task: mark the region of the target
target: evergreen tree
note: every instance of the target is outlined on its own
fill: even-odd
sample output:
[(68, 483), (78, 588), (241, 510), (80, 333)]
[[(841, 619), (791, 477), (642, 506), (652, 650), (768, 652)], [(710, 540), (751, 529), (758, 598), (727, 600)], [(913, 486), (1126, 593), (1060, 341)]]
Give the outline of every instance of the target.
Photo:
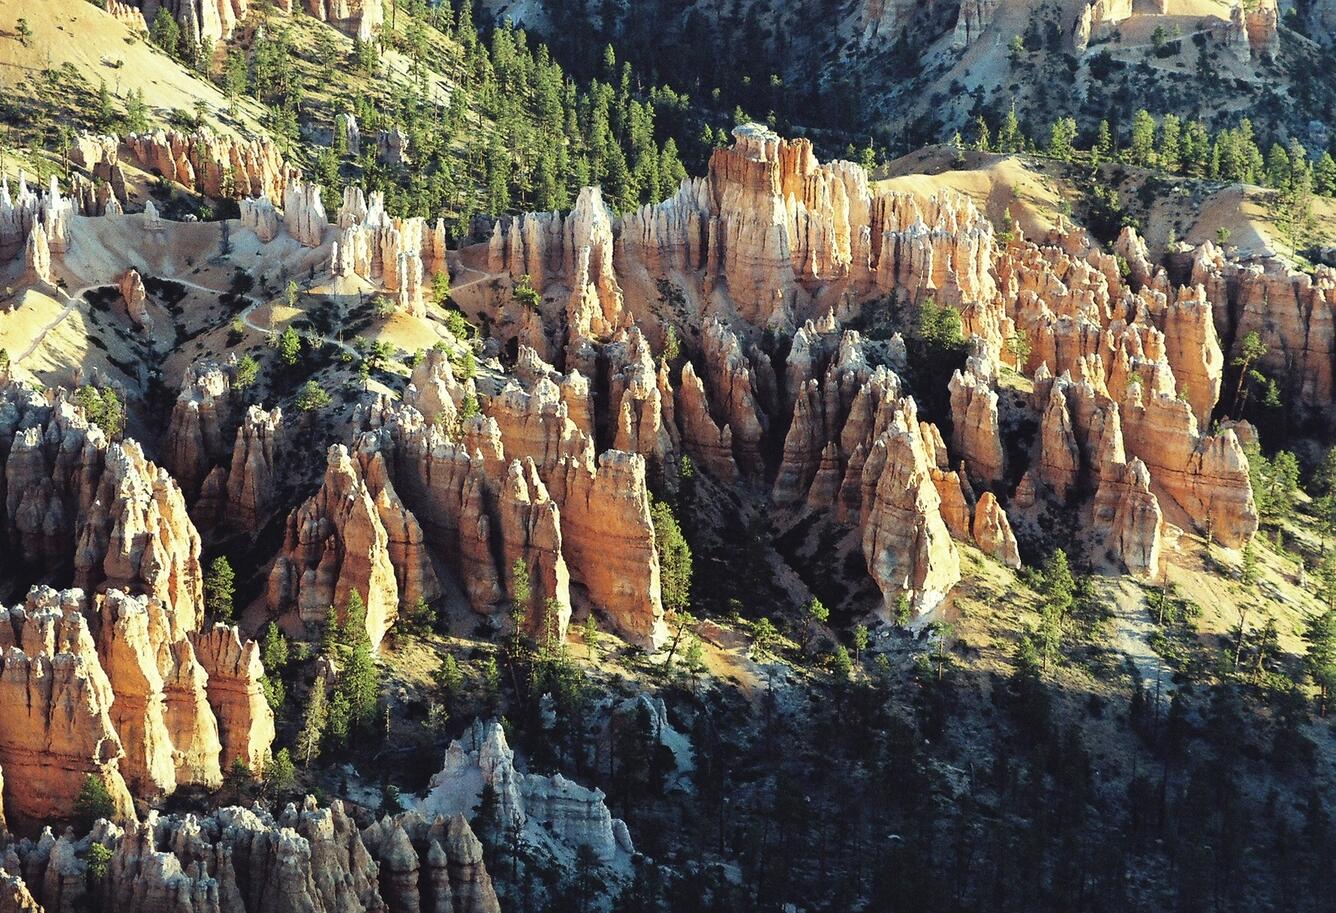
[(1054, 122), (1050, 130), (1048, 145), (1048, 154), (1063, 161), (1070, 161), (1074, 153), (1074, 144), (1077, 134), (1077, 126), (1075, 120), (1070, 117), (1063, 117)]
[(1145, 109), (1138, 109), (1133, 116), (1129, 144), (1127, 152), (1128, 160), (1131, 164), (1144, 167), (1151, 167), (1155, 162), (1155, 137), (1156, 127), (1154, 119)]
[(655, 532), (655, 543), (660, 556), (662, 600), (666, 611), (674, 613), (682, 612), (690, 605), (693, 570), (692, 553), (673, 512), (667, 503), (656, 499), (651, 502), (651, 515)]
[(328, 742), (335, 748), (343, 748), (347, 746), (352, 729), (352, 711), (350, 699), (341, 688), (336, 689), (329, 702), (325, 735)]
[(1111, 157), (1114, 151), (1114, 146), (1109, 123), (1107, 119), (1099, 121), (1096, 139), (1091, 151), (1092, 165), (1097, 165)]
[(1328, 698), (1336, 684), (1336, 609), (1330, 609), (1308, 620), (1303, 635), (1307, 648), (1304, 660), (1307, 671), (1319, 689), (1318, 702), (1319, 715), (1325, 716)]
[(93, 824), (99, 819), (115, 820), (118, 816), (115, 801), (105, 781), (100, 774), (90, 773), (85, 777), (74, 805), (74, 817), (80, 824), (80, 831), (91, 830)]
[(233, 601), (235, 589), (235, 574), (226, 556), (219, 555), (212, 560), (203, 583), (206, 610), (217, 621), (228, 624), (233, 621), (234, 611)]
[(150, 26), (149, 35), (150, 41), (170, 56), (179, 57), (181, 50), (181, 31), (174, 17), (164, 5), (159, 8)]
[(317, 674), (309, 692), (302, 725), (297, 737), (295, 745), (298, 757), (302, 760), (303, 766), (309, 767), (311, 762), (319, 756), (321, 742), (330, 716), (328, 700), (323, 677)]
[(350, 642), (350, 654), (340, 680), (340, 690), (348, 699), (350, 729), (366, 731), (375, 719), (380, 691), (379, 672), (375, 663), (371, 641), (367, 630), (365, 605), (357, 592), (353, 591), (349, 597), (346, 615), (346, 637)]
[(1336, 161), (1329, 151), (1324, 151), (1314, 169), (1313, 184), (1315, 192), (1323, 196), (1330, 197), (1336, 196)]

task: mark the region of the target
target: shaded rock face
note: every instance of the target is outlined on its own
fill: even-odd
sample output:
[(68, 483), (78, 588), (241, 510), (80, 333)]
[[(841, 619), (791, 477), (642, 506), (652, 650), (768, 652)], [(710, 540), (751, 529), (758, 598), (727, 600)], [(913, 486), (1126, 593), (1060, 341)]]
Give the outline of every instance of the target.
[(967, 48), (975, 42), (990, 25), (999, 5), (998, 0), (965, 0), (961, 3), (952, 39), (952, 47), (959, 49)]
[(364, 842), (379, 864), (381, 893), (390, 912), (417, 911), (424, 913), (499, 913), (500, 906), (492, 880), (484, 865), (482, 844), (473, 833), (464, 814), (427, 818), (415, 810), (392, 817), (387, 817), (365, 829), (362, 834)]
[[(524, 616), (536, 635), (563, 634), (576, 593), (607, 618), (619, 635), (647, 648), (660, 646), (666, 638), (659, 584), (658, 555), (649, 514), (646, 462), (638, 455), (610, 449), (595, 461), (591, 442), (569, 417), (569, 400), (544, 372), (529, 394), (515, 383), (486, 403), (487, 415), (470, 418), (454, 440), (414, 408), (383, 403), (362, 416), (363, 425), (376, 429), (359, 438), (359, 453), (379, 453), (405, 503), (422, 522), (426, 548), (457, 576), (475, 611), (491, 615), (514, 595), (513, 569), (517, 560), (526, 568), (532, 598)], [(418, 396), (419, 402), (450, 402), (450, 395)]]
[(1215, 245), (1207, 241), (1193, 253), (1191, 283), (1202, 286), (1204, 298), (1213, 305), (1215, 325), (1221, 339), (1233, 340), (1227, 358), (1236, 358), (1247, 334), (1256, 332), (1267, 351), (1257, 365), (1291, 392), (1286, 402), (1308, 410), (1328, 410), (1336, 393), (1333, 384), (1333, 364), (1336, 359), (1336, 329), (1332, 315), (1336, 308), (1336, 271), (1321, 265), (1312, 274), (1296, 273), (1275, 256), (1240, 262), (1227, 259)]
[(624, 824), (610, 816), (601, 790), (584, 788), (557, 774), (550, 777), (521, 773), (514, 768), (514, 755), (498, 722), (476, 722), (463, 739), (454, 741), (447, 750), (442, 770), (432, 777), (427, 796), (419, 803), (417, 811), (428, 817), (461, 815), (474, 807), (485, 786), (490, 786), (495, 796), (499, 821), (514, 822), (535, 845), (563, 847), (568, 852), (583, 844), (589, 846), (603, 862), (612, 862), (633, 852)]
[(322, 623), (330, 605), (343, 611), (355, 590), (365, 603), (367, 631), (373, 645), (377, 647), (397, 616), (401, 605), (411, 606), (420, 599), (435, 600), (441, 590), (423, 546), (423, 532), (414, 514), (400, 501), (381, 455), (372, 448), (360, 448), (354, 456), (341, 444), (328, 450), (326, 471), (321, 489), (289, 516), (283, 547), (271, 569), (268, 582), (268, 599), (271, 610), (286, 614), (294, 631)]
[(187, 499), (192, 503), (199, 495), (201, 486), (212, 467), (222, 462), (231, 442), (232, 429), (235, 424), (232, 414), (235, 408), (230, 371), (222, 365), (207, 362), (187, 368), (181, 391), (174, 405), (164, 444), (164, 465), (173, 474)]
[(4, 489), (7, 538), (14, 551), (4, 559), (7, 567), (25, 569), (39, 579), (71, 580), (87, 591), (114, 589), (156, 597), (173, 616), (176, 627), (190, 629), (197, 625), (203, 606), (199, 535), (186, 512), (183, 493), (169, 474), (146, 459), (138, 443), (129, 439), (109, 445), (103, 432), (88, 423), (81, 407), (71, 403), (65, 390), (38, 392), (6, 378), (0, 384), (0, 453), (5, 453)]
[(283, 450), (284, 440), (282, 411), (277, 407), (267, 411), (257, 406), (250, 406), (235, 437), (226, 484), (227, 508), (224, 520), (239, 529), (259, 530), (272, 512), (280, 480), (279, 460)]
[(208, 680), (208, 700), (217, 718), (222, 750), (220, 767), (226, 771), (239, 758), (255, 773), (262, 771), (275, 735), (275, 717), (260, 687), (264, 672), (257, 643), (241, 639), (238, 628), (218, 624), (196, 635), (192, 644)]

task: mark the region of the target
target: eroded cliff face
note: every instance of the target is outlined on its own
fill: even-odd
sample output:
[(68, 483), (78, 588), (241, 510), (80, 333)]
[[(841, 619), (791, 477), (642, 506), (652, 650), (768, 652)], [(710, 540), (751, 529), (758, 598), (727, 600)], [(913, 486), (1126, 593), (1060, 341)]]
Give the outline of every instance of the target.
[(272, 610), (284, 614), (289, 628), (299, 634), (323, 624), (329, 606), (344, 612), (354, 591), (365, 604), (367, 633), (374, 648), (378, 646), (403, 607), (411, 607), (420, 599), (435, 599), (440, 585), (423, 550), (423, 533), (415, 516), (400, 500), (380, 454), (371, 448), (360, 448), (353, 454), (345, 445), (333, 445), (327, 453), (327, 466), (321, 489), (289, 516), (283, 547), (270, 570), (267, 599)]
[[(1251, 537), (1257, 522), (1236, 440), (1201, 434), (1220, 401), (1227, 350), (1254, 319), (1246, 301), (1292, 300), (1293, 319), (1264, 327), (1277, 361), (1332, 361), (1321, 340), (1331, 336), (1327, 278), (1273, 277), (1226, 262), (1209, 244), (1198, 251), (1190, 284), (1177, 288), (1130, 228), (1105, 252), (1081, 231), (1062, 223), (1045, 238), (1029, 240), (1014, 226), (1007, 244), (998, 244), (988, 222), (963, 195), (872, 194), (861, 168), (845, 163), (820, 164), (804, 141), (788, 142), (753, 124), (735, 130), (735, 145), (715, 152), (706, 178), (686, 181), (673, 198), (613, 220), (612, 276), (602, 256), (598, 289), (615, 289), (618, 313), (632, 315), (648, 337), (690, 337), (692, 319), (700, 322), (685, 365), (665, 373), (672, 400), (661, 394), (656, 420), (662, 424), (669, 402), (681, 450), (726, 484), (763, 480), (776, 504), (792, 511), (834, 508), (837, 518), (864, 531), (866, 558), (887, 600), (909, 592), (920, 606), (938, 601), (952, 584), (951, 538), (976, 541), (1008, 564), (1019, 560), (1005, 505), (1029, 513), (1037, 497), (1081, 507), (1093, 537), (1112, 535), (1113, 565), (1149, 576), (1160, 566), (1164, 523), (1186, 526), (1235, 548)], [(883, 438), (903, 400), (904, 341), (869, 346), (841, 325), (864, 318), (866, 303), (886, 294), (913, 308), (929, 298), (955, 309), (971, 342), (969, 357), (950, 383), (950, 443), (914, 455), (907, 426), (899, 442)], [(597, 215), (497, 223), (487, 247), (488, 268), (516, 279), (525, 274), (540, 293), (541, 332), (530, 318), (523, 326), (559, 350), (562, 329), (547, 301), (564, 300), (574, 249), (573, 224), (599, 225), (582, 235), (590, 249), (607, 247), (602, 207)], [(1023, 354), (1014, 368), (1034, 383), (1028, 414), (1039, 430), (1027, 465), (1012, 467), (1004, 443), (1004, 417), (997, 375)], [(1330, 364), (1306, 374), (1305, 397), (1324, 406), (1330, 399)], [(870, 457), (878, 480), (888, 465), (904, 475), (901, 491), (882, 493), (865, 480)], [(571, 333), (563, 342), (587, 364), (601, 342)], [(668, 296), (664, 282), (681, 298), (676, 317), (644, 305)], [(1127, 15), (1116, 5), (1090, 13), (1107, 24)], [(757, 346), (762, 329), (785, 342)]]
[[(239, 755), (254, 771), (262, 768), (274, 737), (273, 716), (258, 687), (263, 672), (254, 643), (242, 648), (237, 629), (220, 626), (204, 637), (155, 597), (130, 594), (114, 589), (93, 597), (78, 589), (59, 591), (42, 586), (32, 588), (25, 603), (7, 610), (0, 624), (0, 646), (4, 651), (0, 701), (13, 710), (0, 725), (0, 762), (11, 778), (5, 802), (12, 815), (24, 824), (69, 818), (86, 775), (101, 775), (123, 817), (134, 819), (131, 797), (155, 803), (185, 784), (214, 789), (222, 783), (222, 770)], [(233, 708), (241, 679), (249, 692), (247, 713), (268, 725), (237, 726), (243, 714)], [(248, 656), (247, 664), (235, 662), (219, 644), (235, 644), (234, 654)]]
[(620, 635), (641, 646), (656, 647), (666, 640), (653, 525), (650, 519), (646, 462), (640, 455), (610, 449), (595, 460), (592, 442), (569, 417), (569, 400), (551, 379), (550, 366), (537, 372), (533, 393), (513, 383), (484, 404), (485, 415), (473, 416), (452, 439), (439, 423), (429, 423), (417, 409), (384, 403), (366, 412), (362, 421), (373, 430), (361, 436), (358, 451), (379, 453), (408, 509), (423, 519), (425, 550), (455, 573), (474, 610), (491, 615), (514, 601), (516, 561), (527, 571), (531, 604), (524, 606), (526, 622), (540, 636), (563, 635), (575, 599), (601, 614)]

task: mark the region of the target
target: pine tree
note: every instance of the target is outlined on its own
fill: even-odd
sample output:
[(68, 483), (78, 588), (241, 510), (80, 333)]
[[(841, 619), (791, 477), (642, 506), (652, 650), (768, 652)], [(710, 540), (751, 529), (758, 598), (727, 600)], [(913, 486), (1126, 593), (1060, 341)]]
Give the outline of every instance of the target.
[(380, 689), (379, 672), (376, 665), (367, 626), (365, 605), (358, 593), (353, 590), (348, 601), (345, 625), (345, 636), (349, 643), (351, 652), (341, 677), (340, 689), (348, 699), (350, 728), (354, 730), (366, 730), (375, 719)]
[(693, 573), (693, 562), (691, 550), (671, 509), (666, 502), (653, 500), (651, 504), (651, 516), (655, 531), (655, 543), (660, 556), (662, 601), (667, 612), (683, 612), (690, 604)]
[(1329, 151), (1324, 151), (1314, 170), (1313, 183), (1315, 192), (1323, 196), (1329, 197), (1336, 196), (1336, 161)]
[(1108, 160), (1113, 154), (1115, 150), (1110, 127), (1108, 120), (1104, 119), (1098, 124), (1096, 141), (1092, 149), (1092, 164), (1098, 165), (1102, 161)]
[(181, 49), (181, 34), (179, 26), (169, 10), (165, 6), (159, 8), (150, 26), (150, 41), (170, 56), (179, 57)]
[(352, 716), (351, 703), (346, 693), (340, 687), (335, 692), (329, 703), (325, 735), (330, 744), (337, 748), (343, 748), (347, 746), (352, 729)]
[(267, 674), (277, 674), (287, 666), (289, 655), (289, 647), (288, 642), (279, 629), (276, 623), (271, 621), (266, 627), (263, 638), (261, 653), (262, 662)]
[(1172, 114), (1167, 114), (1161, 119), (1158, 156), (1160, 168), (1170, 172), (1178, 172), (1181, 167), (1182, 139), (1181, 123), (1178, 117)]
[(1326, 707), (1330, 694), (1336, 687), (1336, 609), (1329, 610), (1309, 619), (1302, 635), (1308, 647), (1304, 660), (1305, 668), (1319, 689), (1318, 702), (1319, 715), (1326, 716)]
[(319, 756), (321, 742), (329, 719), (329, 706), (323, 677), (318, 674), (309, 691), (301, 729), (298, 734), (295, 745), (298, 756), (306, 768)]
[(235, 574), (226, 556), (221, 555), (214, 558), (205, 577), (203, 585), (206, 609), (215, 620), (224, 623), (231, 624), (234, 614), (233, 600), (235, 589)]
[(81, 830), (89, 830), (98, 819), (114, 820), (118, 815), (115, 801), (105, 781), (100, 774), (90, 773), (85, 778), (74, 804), (74, 816), (81, 825)]
[(1074, 119), (1070, 117), (1063, 117), (1054, 122), (1050, 130), (1048, 145), (1048, 154), (1063, 161), (1070, 161), (1074, 153), (1074, 141), (1077, 135), (1077, 125)]
[(1156, 125), (1153, 117), (1145, 109), (1138, 109), (1133, 116), (1128, 152), (1128, 160), (1131, 164), (1143, 167), (1152, 167), (1155, 163), (1155, 141)]

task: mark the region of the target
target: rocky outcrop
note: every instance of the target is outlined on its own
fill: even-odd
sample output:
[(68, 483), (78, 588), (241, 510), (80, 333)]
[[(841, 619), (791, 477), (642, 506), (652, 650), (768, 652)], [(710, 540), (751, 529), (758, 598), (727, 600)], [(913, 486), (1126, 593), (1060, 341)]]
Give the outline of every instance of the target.
[(998, 395), (992, 388), (992, 371), (988, 362), (982, 357), (970, 357), (963, 372), (957, 370), (950, 379), (949, 388), (952, 417), (952, 451), (964, 461), (971, 482), (980, 487), (995, 486), (1002, 480), (1005, 468), (1005, 458), (1000, 435), (998, 412)]
[(1049, 397), (1044, 408), (1040, 431), (1037, 476), (1061, 501), (1065, 501), (1076, 485), (1081, 467), (1080, 454), (1063, 385), (1055, 383), (1051, 386)]
[(733, 452), (733, 437), (731, 429), (726, 423), (721, 429), (710, 415), (709, 402), (703, 383), (689, 361), (682, 367), (680, 384), (677, 392), (676, 414), (680, 423), (683, 446), (687, 453), (697, 460), (714, 476), (725, 482), (736, 481), (739, 475)]
[(624, 824), (610, 816), (601, 790), (582, 787), (557, 774), (550, 777), (519, 772), (514, 765), (514, 757), (499, 723), (477, 721), (462, 739), (452, 742), (446, 753), (442, 769), (432, 777), (427, 795), (417, 807), (425, 817), (454, 816), (471, 812), (485, 785), (493, 788), (499, 821), (515, 823), (528, 840), (539, 846), (563, 848), (562, 856), (582, 845), (588, 845), (603, 862), (610, 862), (634, 852)]
[[(446, 241), (443, 221), (439, 219), (430, 227), (422, 217), (392, 218), (384, 211), (384, 194), (377, 191), (367, 195), (358, 187), (350, 185), (344, 189), (344, 198), (336, 218), (341, 233), (331, 247), (330, 270), (336, 276), (358, 275), (369, 282), (378, 280), (387, 292), (392, 292), (400, 309), (415, 316), (424, 316), (426, 312), (426, 277), (446, 270)], [(309, 212), (313, 205), (308, 201), (301, 206)], [(318, 218), (323, 233), (323, 207)]]
[(36, 224), (28, 235), (25, 251), (25, 267), (27, 277), (34, 281), (48, 284), (52, 284), (51, 255), (45, 228), (40, 224)]
[(288, 234), (302, 246), (314, 248), (322, 245), (328, 222), (318, 184), (305, 182), (295, 178), (287, 181), (283, 190), (283, 223)]
[(383, 23), (383, 9), (380, 3), (370, 0), (305, 0), (307, 11), (316, 18), (328, 22), (364, 42), (372, 40), (381, 30)]
[(644, 457), (616, 450), (605, 451), (595, 464), (591, 449), (562, 459), (552, 477), (551, 492), (561, 507), (562, 548), (573, 576), (621, 637), (651, 652), (663, 645), (668, 635), (660, 593), (660, 566), (651, 516)]
[(183, 378), (181, 391), (174, 405), (164, 444), (164, 464), (175, 478), (188, 501), (192, 502), (198, 497), (202, 483), (213, 467), (222, 463), (228, 451), (234, 422), (232, 413), (234, 408), (230, 371), (221, 365), (209, 361), (189, 366)]
[(713, 404), (732, 432), (734, 453), (738, 466), (745, 474), (760, 475), (765, 470), (761, 452), (762, 441), (768, 426), (768, 417), (761, 407), (761, 385), (753, 362), (743, 351), (737, 336), (720, 322), (711, 319), (705, 326), (703, 336), (703, 356)]
[(387, 165), (406, 165), (410, 164), (408, 153), (409, 140), (407, 135), (397, 127), (380, 130), (377, 135), (377, 148), (379, 161)]
[(1256, 0), (1256, 2), (1235, 3), (1231, 10), (1231, 33), (1227, 43), (1232, 47), (1246, 60), (1259, 60), (1265, 56), (1274, 59), (1280, 50), (1279, 23), (1279, 12), (1276, 0)]
[(477, 397), (476, 385), (471, 379), (461, 382), (455, 376), (448, 352), (442, 348), (430, 349), (413, 369), (409, 379), (409, 386), (404, 394), (404, 402), (416, 408), (427, 420), (446, 428), (454, 427), (458, 423), (460, 410), (466, 398)]
[(1178, 385), (1180, 394), (1191, 406), (1199, 427), (1207, 427), (1220, 394), (1223, 377), (1224, 360), (1213, 319), (1211, 303), (1207, 301), (1204, 288), (1198, 285), (1180, 289), (1176, 300), (1165, 308), (1162, 320), (1166, 357)]
[[(512, 460), (498, 494), (503, 572), (508, 594), (517, 612), (523, 614), (526, 628), (536, 640), (546, 643), (564, 643), (571, 612), (570, 574), (563, 552), (561, 513), (556, 502), (552, 500), (532, 458)], [(522, 601), (523, 590), (528, 590), (528, 605)]]
[[(151, 813), (147, 819), (126, 829), (101, 821), (81, 840), (68, 832), (58, 840), (48, 829), (38, 840), (22, 840), (10, 847), (9, 860), (23, 874), (4, 883), (0, 909), (9, 894), (45, 904), (51, 912), (84, 909), (170, 911), (178, 913), (354, 913), (401, 913), (404, 909), (431, 913), (499, 913), (500, 909), (478, 842), (463, 815), (429, 820), (410, 812), (372, 824), (362, 832), (339, 800), (322, 808), (310, 797), (273, 814), (262, 808), (221, 807), (206, 815)], [(110, 851), (104, 878), (88, 878), (89, 851), (95, 842)]]
[(255, 774), (259, 775), (267, 761), (275, 733), (275, 717), (260, 687), (264, 672), (258, 645), (253, 641), (242, 641), (237, 628), (218, 624), (194, 637), (193, 647), (208, 678), (208, 699), (216, 717), (222, 749), (219, 766), (226, 771), (239, 759)]
[(342, 139), (348, 155), (356, 158), (361, 156), (361, 133), (355, 116), (350, 110), (337, 115), (335, 119), (335, 127)]
[(614, 270), (614, 237), (612, 217), (598, 187), (583, 187), (570, 214), (546, 213), (526, 214), (496, 223), (488, 245), (487, 265), (491, 272), (508, 273), (515, 281), (527, 275), (534, 289), (540, 289), (559, 281), (569, 290), (556, 297), (564, 304), (567, 354), (575, 354), (583, 343), (609, 339), (622, 324), (623, 294)]
[(1151, 477), (1144, 463), (1135, 457), (1130, 463), (1112, 462), (1106, 466), (1093, 506), (1093, 520), (1095, 528), (1103, 533), (1107, 552), (1129, 573), (1149, 577), (1159, 575), (1163, 558), (1161, 540), (1164, 522), (1159, 502), (1150, 489)]
[(906, 399), (897, 407), (888, 426), (868, 452), (861, 474), (861, 543), (869, 571), (883, 594), (886, 616), (893, 617), (895, 604), (901, 595), (907, 595), (920, 613), (935, 607), (960, 578), (959, 558), (941, 513), (942, 502), (931, 476), (936, 463), (925, 446), (912, 399)]
[(981, 36), (991, 23), (999, 4), (998, 0), (962, 0), (952, 37), (952, 47), (958, 49), (968, 48)]
[[(675, 419), (674, 396), (666, 362), (662, 362), (656, 371), (648, 342), (638, 328), (633, 327), (617, 335), (615, 341), (604, 348), (603, 353), (608, 363), (608, 395), (613, 448), (643, 456), (653, 471), (662, 474), (680, 449), (680, 441)], [(568, 403), (572, 421), (592, 440), (597, 434), (593, 421), (594, 411), (587, 381), (576, 371), (573, 376), (563, 382), (563, 400)]]
[(146, 459), (138, 442), (128, 440), (111, 444), (106, 451), (105, 465), (93, 497), (79, 525), (74, 562), (76, 584), (87, 591), (104, 591), (112, 587), (157, 598), (171, 614), (173, 625), (182, 630), (194, 630), (203, 614), (203, 597), (200, 537), (188, 515), (181, 490), (169, 474)]
[(1293, 272), (1280, 258), (1271, 256), (1243, 261), (1227, 259), (1213, 243), (1207, 241), (1193, 253), (1191, 283), (1203, 286), (1205, 298), (1214, 305), (1215, 326), (1221, 338), (1233, 341), (1226, 357), (1236, 358), (1247, 335), (1255, 332), (1267, 350), (1256, 366), (1292, 392), (1287, 402), (1307, 410), (1326, 410), (1336, 396), (1333, 384), (1333, 365), (1336, 361), (1336, 326), (1331, 315), (1336, 311), (1336, 270), (1320, 266), (1311, 274)]
[[(124, 141), (134, 159), (146, 170), (158, 173), (164, 178), (211, 197), (266, 197), (270, 200), (283, 199), (289, 171), (277, 146), (268, 138), (243, 138), (235, 136), (215, 134), (206, 127), (189, 134), (173, 131), (158, 131), (128, 135)], [(184, 3), (200, 2), (206, 4), (220, 0), (179, 0)], [(235, 0), (221, 0), (223, 7)]]
[(11, 196), (7, 176), (0, 176), (0, 260), (13, 258), (24, 252), (27, 278), (50, 282), (52, 258), (64, 254), (70, 247), (69, 227), (75, 210), (75, 200), (62, 196), (57, 176), (52, 175), (44, 193), (28, 187), (26, 176), (20, 171), (16, 196)]
[(236, 435), (226, 483), (227, 510), (223, 520), (238, 529), (259, 530), (271, 513), (279, 487), (280, 473), (279, 463), (284, 441), (282, 411), (277, 407), (267, 411), (255, 405), (249, 407)]
[(1250, 485), (1247, 458), (1232, 428), (1215, 435), (1200, 435), (1188, 403), (1162, 393), (1144, 391), (1139, 386), (1130, 388), (1122, 405), (1123, 427), (1127, 453), (1144, 461), (1155, 487), (1177, 503), (1192, 526), (1228, 547), (1239, 548), (1247, 542), (1258, 528), (1258, 516)]
[(1102, 43), (1111, 39), (1121, 23), (1132, 15), (1132, 0), (1095, 0), (1082, 8), (1073, 30), (1073, 45), (1078, 52), (1085, 51), (1090, 44)]
[(126, 752), (120, 767), (132, 791), (138, 796), (154, 798), (172, 793), (178, 785), (193, 784), (214, 788), (222, 783), (218, 726), (207, 699), (207, 674), (197, 661), (185, 630), (173, 630), (171, 619), (156, 600), (129, 596), (113, 589), (101, 601), (98, 641), (99, 657), (115, 695), (110, 714)]
[(98, 659), (97, 649), (82, 611), (82, 593), (33, 590), (27, 604), (10, 609), (0, 621), (0, 746), (0, 763), (8, 779), (3, 804), (12, 821), (26, 825), (70, 816), (74, 801), (89, 774), (102, 778), (121, 816), (134, 818), (132, 800), (120, 767), (125, 752), (110, 714), (115, 695)]
[(324, 621), (326, 611), (332, 604), (342, 612), (354, 590), (365, 602), (367, 631), (373, 646), (378, 646), (398, 615), (400, 605), (413, 606), (419, 598), (434, 599), (439, 593), (439, 584), (424, 551), (422, 530), (415, 516), (400, 501), (380, 454), (371, 448), (360, 448), (354, 457), (344, 445), (335, 445), (328, 450), (326, 471), (321, 489), (289, 516), (283, 548), (270, 570), (267, 599), (272, 610), (285, 613), (288, 627), (298, 633)]
[(268, 243), (278, 236), (279, 224), (279, 214), (268, 196), (246, 197), (239, 201), (242, 228), (252, 231), (261, 243)]
[(971, 526), (973, 539), (982, 552), (1013, 568), (1019, 568), (1021, 564), (1017, 542), (1006, 514), (992, 492), (985, 491), (976, 503)]
[(153, 329), (153, 322), (146, 309), (148, 294), (142, 278), (136, 270), (130, 268), (123, 276), (118, 285), (125, 314), (142, 332), (151, 333)]

